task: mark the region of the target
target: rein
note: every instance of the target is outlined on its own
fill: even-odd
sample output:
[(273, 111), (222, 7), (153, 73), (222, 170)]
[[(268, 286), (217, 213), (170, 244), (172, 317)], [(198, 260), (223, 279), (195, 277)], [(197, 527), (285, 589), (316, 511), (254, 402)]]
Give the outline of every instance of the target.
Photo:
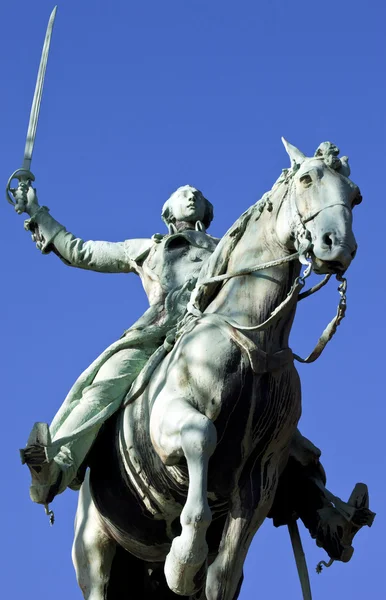
[(300, 252), (296, 252), (286, 257), (257, 265), (253, 267), (241, 269), (240, 271), (236, 271), (235, 273), (219, 275), (220, 276), (214, 276), (200, 283), (199, 286), (205, 286), (209, 284), (223, 281), (228, 280), (232, 278), (250, 274), (255, 272), (282, 265), (293, 261), (300, 258)]
[[(263, 330), (270, 326), (277, 321), (284, 311), (291, 303), (295, 295), (304, 287), (306, 278), (310, 275), (312, 267), (311, 263), (308, 263), (308, 265), (302, 276), (296, 278), (287, 296), (271, 314), (265, 321), (255, 326), (242, 326), (232, 320), (223, 318), (227, 321), (229, 325), (240, 331), (256, 331)], [(198, 318), (204, 317), (206, 313), (202, 313), (194, 304), (194, 299), (188, 303), (187, 308), (188, 312)], [(246, 269), (226, 277), (227, 278), (234, 277), (251, 273), (261, 270), (259, 266), (255, 266), (250, 269)], [(282, 260), (272, 261), (276, 266), (285, 262), (289, 262), (289, 260), (281, 259)], [(217, 278), (211, 278), (201, 284), (202, 285), (206, 285)], [(287, 258), (294, 257), (292, 260), (299, 257), (299, 253), (296, 253)], [(261, 266), (264, 268), (269, 268), (265, 265), (270, 265), (273, 263), (265, 263)]]
[[(302, 275), (296, 278), (289, 292), (284, 300), (273, 310), (268, 318), (263, 322), (257, 325), (248, 327), (240, 325), (234, 321), (221, 316), (222, 319), (235, 329), (241, 332), (246, 331), (261, 331), (271, 326), (279, 320), (287, 308), (291, 306), (294, 299), (298, 293), (297, 302), (313, 294), (318, 291), (328, 283), (331, 275), (327, 275), (321, 282), (302, 294), (298, 292), (304, 287), (306, 279), (310, 276), (312, 269), (312, 264), (307, 262), (308, 265)], [(304, 364), (309, 364), (315, 362), (319, 357), (336, 332), (337, 328), (345, 316), (347, 304), (346, 294), (347, 288), (347, 280), (340, 275), (336, 275), (336, 279), (341, 283), (337, 288), (340, 295), (340, 299), (335, 317), (332, 319), (324, 330), (312, 352), (304, 359), (294, 353), (293, 356), (295, 360)], [(287, 257), (242, 270), (232, 274), (213, 277), (201, 283), (199, 287), (206, 285), (213, 282), (222, 281), (235, 277), (246, 275), (274, 266), (281, 265), (301, 257), (298, 252)], [(194, 301), (199, 290), (196, 290), (193, 297), (187, 305), (187, 313), (198, 319), (207, 316), (195, 306)]]
[[(332, 338), (336, 332), (337, 328), (345, 316), (347, 305), (346, 290), (347, 292), (347, 280), (340, 275), (336, 275), (336, 279), (341, 283), (338, 287), (338, 291), (340, 295), (340, 299), (338, 304), (337, 313), (327, 326), (320, 337), (313, 351), (304, 359), (296, 354), (293, 355), (295, 360), (304, 364), (309, 364), (315, 362), (320, 356), (328, 343)], [(327, 282), (326, 279), (318, 286), (320, 287), (315, 286), (317, 292)], [(310, 295), (306, 292), (305, 294)]]

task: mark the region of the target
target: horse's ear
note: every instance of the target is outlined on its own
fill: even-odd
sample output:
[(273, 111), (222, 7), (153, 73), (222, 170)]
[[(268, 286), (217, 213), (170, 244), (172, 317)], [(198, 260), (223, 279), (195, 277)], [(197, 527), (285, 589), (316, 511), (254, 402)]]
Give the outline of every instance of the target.
[(305, 160), (306, 156), (297, 148), (291, 144), (283, 137), (281, 139), (286, 150), (290, 158), (291, 162), (291, 167), (296, 166), (294, 165), (299, 165)]

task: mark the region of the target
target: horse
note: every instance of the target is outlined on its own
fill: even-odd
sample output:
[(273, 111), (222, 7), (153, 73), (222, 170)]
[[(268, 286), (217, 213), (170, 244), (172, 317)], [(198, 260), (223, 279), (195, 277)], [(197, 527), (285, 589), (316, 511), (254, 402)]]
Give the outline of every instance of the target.
[(89, 470), (80, 491), (72, 556), (80, 587), (86, 600), (116, 600), (133, 597), (170, 600), (180, 595), (196, 600), (237, 600), (243, 577), (243, 566), (251, 541), (272, 507), (280, 475), (288, 460), (290, 443), (301, 415), (301, 387), (289, 342), (300, 286), (301, 262), (309, 261), (314, 273), (343, 275), (355, 255), (357, 246), (352, 229), (352, 209), (361, 199), (359, 188), (350, 180), (347, 158), (337, 158), (337, 147), (324, 142), (311, 159), (283, 139), (291, 164), (267, 193), (234, 223), (202, 270), (174, 346), (153, 373), (146, 388), (105, 425), (88, 459)]

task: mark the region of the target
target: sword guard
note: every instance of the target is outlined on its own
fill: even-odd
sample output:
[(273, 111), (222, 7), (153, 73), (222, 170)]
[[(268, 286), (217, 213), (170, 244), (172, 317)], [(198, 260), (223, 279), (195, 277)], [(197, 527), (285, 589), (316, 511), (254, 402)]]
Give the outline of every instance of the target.
[(35, 177), (29, 170), (21, 168), (16, 170), (10, 177), (7, 183), (6, 190), (6, 198), (9, 203), (16, 207), (16, 203), (14, 199), (11, 194), (13, 194), (16, 190), (16, 188), (11, 188), (11, 184), (14, 179), (18, 179), (20, 183), (21, 182), (26, 182), (31, 183), (29, 182), (35, 181)]

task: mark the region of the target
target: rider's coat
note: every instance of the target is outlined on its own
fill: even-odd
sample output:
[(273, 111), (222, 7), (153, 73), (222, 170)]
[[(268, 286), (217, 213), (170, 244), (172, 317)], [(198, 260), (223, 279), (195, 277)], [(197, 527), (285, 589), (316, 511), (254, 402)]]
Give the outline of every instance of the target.
[[(150, 308), (123, 335), (120, 339), (112, 344), (80, 375), (54, 418), (50, 428), (53, 443), (48, 450), (48, 459), (55, 459), (61, 467), (68, 471), (59, 491), (63, 491), (89, 449), (100, 427), (119, 407), (128, 389), (151, 353), (155, 351), (182, 315), (197, 277), (205, 260), (211, 255), (219, 240), (199, 230), (187, 230), (163, 236), (157, 235), (150, 239), (138, 239), (121, 242), (85, 241), (74, 236), (50, 216), (47, 209), (41, 209), (37, 215), (28, 221), (28, 227), (34, 231), (41, 250), (45, 253), (54, 251), (67, 265), (106, 273), (134, 272), (139, 275), (149, 300)], [(101, 367), (107, 376), (98, 378)], [(108, 364), (114, 364), (109, 374)]]

